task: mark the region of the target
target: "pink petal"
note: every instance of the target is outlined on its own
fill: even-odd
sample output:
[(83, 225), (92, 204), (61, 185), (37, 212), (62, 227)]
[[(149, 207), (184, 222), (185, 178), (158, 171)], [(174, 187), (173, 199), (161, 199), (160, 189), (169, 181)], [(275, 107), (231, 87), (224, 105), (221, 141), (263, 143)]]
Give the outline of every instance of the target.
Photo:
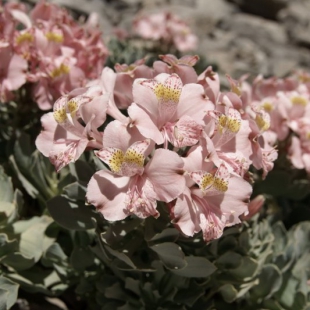
[(229, 180), (228, 187), (226, 192), (219, 195), (205, 196), (205, 200), (206, 198), (210, 204), (217, 207), (220, 206), (221, 209), (226, 218), (226, 226), (230, 226), (241, 222), (239, 218), (240, 215), (248, 212), (248, 204), (250, 196), (252, 192), (252, 186), (246, 181), (240, 177), (235, 176), (231, 176)]
[(30, 18), (23, 12), (19, 10), (13, 10), (15, 9), (11, 10), (10, 11), (10, 12), (14, 19), (15, 19), (21, 23), (27, 28), (30, 28), (32, 25)]
[(49, 152), (52, 150), (53, 146), (54, 136), (56, 128), (58, 125), (53, 116), (53, 112), (48, 112), (50, 113), (44, 114), (41, 118), (41, 122), (43, 129), (40, 133), (36, 139), (35, 143), (37, 148), (43, 155), (47, 157), (49, 156)]
[(157, 98), (152, 89), (152, 85), (157, 83), (155, 80), (137, 79), (134, 81), (133, 88), (133, 101), (142, 108), (150, 115), (155, 119), (159, 118), (158, 117), (158, 102)]
[(69, 144), (63, 144), (63, 149), (62, 147), (59, 151), (59, 148), (50, 151), (49, 156), (51, 162), (55, 167), (56, 171), (58, 172), (64, 167), (70, 163), (74, 162), (79, 158), (86, 148), (88, 141), (87, 139), (81, 139), (79, 140), (70, 142)]
[(289, 157), (291, 161), (295, 168), (302, 169), (305, 167), (303, 162), (302, 155), (302, 151), (300, 141), (297, 137), (292, 137), (291, 144), (289, 148), (289, 153), (288, 157)]
[(212, 211), (201, 213), (199, 217), (201, 230), (202, 230), (204, 240), (207, 242), (220, 238), (222, 236), (225, 225), (225, 216), (218, 210), (220, 212), (216, 213), (215, 214), (214, 209)]
[(194, 121), (191, 117), (187, 116), (183, 116), (175, 125), (170, 128), (168, 128), (167, 133), (170, 141), (174, 146), (178, 147), (191, 146), (195, 145), (198, 141), (202, 134), (203, 128), (203, 126)]
[(184, 190), (185, 186), (185, 178), (183, 175), (183, 162), (181, 158), (174, 152), (168, 150), (162, 149), (157, 149), (154, 154), (153, 158), (150, 161), (145, 168), (145, 174), (150, 180), (153, 186), (159, 200), (167, 202), (171, 201), (181, 194)]
[(126, 201), (126, 193), (128, 189), (129, 183), (130, 178), (126, 177), (122, 177), (116, 176), (106, 171), (101, 170), (94, 174), (87, 186), (87, 190), (86, 199), (89, 203), (94, 205), (98, 211), (102, 213), (105, 219), (111, 221), (121, 220), (127, 217), (125, 199)]
[(99, 127), (105, 122), (106, 118), (106, 113), (108, 105), (109, 95), (105, 94), (94, 98), (92, 101), (81, 106), (81, 115), (85, 123), (87, 124), (90, 120), (93, 114), (95, 116), (93, 120), (92, 121), (92, 127), (97, 129)]
[(162, 134), (152, 120), (148, 114), (134, 103), (128, 108), (128, 113), (132, 121), (132, 124), (136, 127), (137, 127), (140, 132), (144, 137), (149, 138), (153, 140), (158, 144), (162, 144), (164, 141), (163, 135)]
[(104, 131), (103, 139), (103, 143), (104, 147), (113, 147), (119, 149), (120, 149), (125, 152), (129, 146), (130, 144), (131, 135), (127, 129), (127, 124), (124, 123), (117, 120), (110, 122), (107, 126)]
[(11, 59), (9, 65), (7, 75), (7, 79), (9, 82), (9, 86), (10, 84), (9, 90), (16, 90), (22, 86), (26, 81), (26, 71), (28, 67), (27, 61), (21, 57), (15, 54), (14, 54)]
[(172, 223), (176, 225), (184, 234), (188, 236), (192, 236), (200, 230), (199, 225), (197, 211), (193, 204), (190, 191), (186, 186), (184, 193), (183, 193), (177, 198), (175, 206), (173, 207), (171, 211), (173, 219)]
[(98, 151), (95, 151), (96, 156), (98, 157), (105, 163), (109, 166), (112, 172), (120, 175), (122, 175), (118, 173), (122, 170), (121, 169), (124, 157), (124, 153), (119, 149), (110, 147), (106, 147)]
[(189, 116), (195, 120), (202, 120), (204, 117), (207, 111), (214, 109), (214, 105), (210, 101), (205, 98), (204, 91), (202, 86), (197, 84), (187, 84), (183, 86), (183, 87), (178, 106), (177, 111), (177, 119), (185, 115)]
[(127, 207), (127, 212), (130, 214), (134, 214), (140, 218), (145, 218), (153, 215), (156, 219), (159, 215), (159, 213), (156, 209), (157, 205), (156, 195), (154, 191), (153, 186), (147, 178), (143, 177), (138, 177), (136, 183), (128, 190), (127, 195), (126, 201)]

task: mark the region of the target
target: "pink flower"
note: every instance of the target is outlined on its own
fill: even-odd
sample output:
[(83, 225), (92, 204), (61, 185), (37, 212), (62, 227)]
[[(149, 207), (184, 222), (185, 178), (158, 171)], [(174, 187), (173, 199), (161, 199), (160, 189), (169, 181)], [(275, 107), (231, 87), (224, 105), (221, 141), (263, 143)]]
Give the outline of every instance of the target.
[(128, 108), (133, 101), (132, 88), (134, 80), (138, 78), (152, 78), (154, 74), (153, 75), (153, 70), (144, 64), (145, 59), (141, 59), (130, 65), (124, 64), (116, 64), (115, 66), (116, 74), (116, 78), (114, 90), (114, 97), (115, 103), (119, 109), (124, 109)]
[(215, 104), (217, 103), (220, 92), (220, 82), (218, 74), (213, 71), (211, 66), (209, 66), (206, 70), (199, 75), (197, 83), (202, 85), (204, 88), (206, 96)]
[(168, 27), (170, 34), (171, 32), (172, 39), (177, 49), (182, 52), (185, 52), (197, 49), (198, 41), (198, 40), (197, 36), (192, 33), (189, 26), (182, 20), (180, 18), (175, 15), (171, 14), (172, 15), (169, 15), (168, 23)]
[[(94, 98), (87, 96), (87, 89), (80, 89), (58, 99), (54, 105), (54, 112), (44, 115), (41, 120), (44, 129), (36, 139), (36, 146), (45, 156), (49, 157), (57, 172), (68, 164), (77, 160), (86, 148), (100, 148), (102, 145), (102, 134), (97, 130), (104, 122), (106, 118), (106, 113), (108, 102), (108, 95), (102, 95)], [(81, 125), (81, 120), (86, 126)]]
[(134, 103), (128, 108), (128, 113), (132, 121), (132, 125), (136, 126), (142, 135), (153, 140), (158, 144), (165, 143), (166, 147), (168, 141), (177, 147), (195, 144), (201, 135), (203, 123), (202, 120), (207, 111), (213, 109), (213, 104), (204, 98), (203, 89), (200, 85), (194, 84), (187, 84), (183, 86), (180, 77), (175, 74), (170, 75), (163, 73), (158, 75), (152, 80), (141, 79), (136, 81), (133, 86)]
[(133, 24), (134, 30), (138, 35), (145, 39), (160, 40), (165, 43), (169, 44), (173, 44), (179, 51), (184, 52), (191, 50), (195, 50), (197, 48), (197, 44), (198, 38), (191, 31), (187, 23), (174, 14), (166, 12), (162, 12), (154, 14), (145, 16), (140, 16), (135, 19)]
[[(144, 163), (150, 152), (150, 140), (142, 140), (132, 144), (127, 148), (123, 144), (121, 148), (113, 147), (105, 147), (96, 153), (98, 157), (104, 161), (109, 167), (110, 171), (102, 170), (96, 173), (91, 179), (88, 185), (87, 192), (87, 201), (95, 206), (103, 215), (108, 220), (114, 221), (123, 219), (129, 215), (133, 214), (141, 218), (152, 216), (156, 217), (159, 215), (156, 209), (156, 201), (159, 200), (169, 202), (176, 198), (183, 190), (185, 186), (185, 179), (182, 174), (183, 163), (180, 157), (175, 153), (167, 150), (159, 149), (155, 151), (152, 157), (146, 165)], [(118, 146), (121, 139), (115, 139), (115, 145)], [(120, 134), (120, 131), (114, 134)], [(165, 161), (161, 160), (165, 157)]]
[(162, 38), (166, 38), (168, 35), (166, 27), (167, 13), (159, 13), (155, 14), (144, 16), (137, 17), (134, 21), (133, 25), (134, 29), (135, 32), (143, 38), (147, 39), (158, 40)]
[[(195, 233), (202, 231), (204, 240), (208, 242), (221, 236), (225, 227), (236, 224), (240, 222), (239, 216), (247, 211), (247, 202), (250, 196), (251, 190), (251, 186), (241, 178), (230, 174), (225, 166), (221, 165), (217, 168), (212, 168), (213, 165), (200, 162), (193, 163), (193, 159), (199, 159), (201, 150), (198, 146), (185, 160), (185, 168), (188, 172), (189, 179), (187, 181), (188, 189), (181, 195), (177, 199), (175, 204), (171, 209), (171, 214), (173, 219), (173, 223), (185, 234), (191, 236)], [(202, 165), (203, 170), (195, 170), (196, 165)], [(191, 168), (195, 169), (191, 172), (189, 169)]]
[(166, 73), (170, 74), (175, 73), (181, 78), (183, 84), (193, 83), (197, 83), (197, 74), (193, 67), (199, 59), (198, 55), (194, 56), (184, 56), (179, 59), (177, 59), (174, 55), (169, 54), (165, 55), (159, 55), (159, 57), (163, 61), (155, 61), (153, 65), (155, 71), (155, 75), (162, 73)]
[[(26, 81), (32, 83), (33, 96), (39, 107), (43, 110), (51, 109), (54, 101), (61, 96), (66, 94), (76, 88), (85, 86), (89, 78), (96, 79), (100, 75), (108, 54), (107, 49), (104, 44), (99, 29), (91, 27), (91, 22), (81, 25), (70, 16), (66, 10), (44, 1), (39, 1), (33, 10), (28, 15), (24, 5), (9, 3), (5, 5), (0, 14), (0, 36), (4, 42), (0, 41), (1, 54), (4, 52), (8, 54), (1, 57), (7, 60), (2, 65), (0, 74), (2, 79), (9, 74), (14, 76), (14, 82), (10, 77), (2, 83), (1, 97), (6, 100), (12, 96), (11, 91), (17, 89)], [(3, 51), (5, 43), (10, 51)], [(15, 60), (10, 64), (9, 55)], [(12, 66), (8, 73), (7, 67)]]
[(249, 211), (248, 214), (241, 215), (240, 218), (242, 221), (246, 221), (251, 219), (254, 215), (258, 213), (264, 204), (265, 202), (265, 198), (263, 195), (259, 195), (250, 201), (250, 202), (248, 206)]
[(289, 148), (288, 156), (294, 166), (299, 169), (306, 169), (306, 171), (310, 173), (310, 124), (309, 117), (307, 114), (305, 117), (298, 120), (296, 126), (296, 133), (300, 137), (293, 136)]
[(0, 46), (0, 60), (1, 58), (0, 67), (0, 100), (4, 102), (12, 98), (12, 91), (19, 89), (26, 81), (26, 77), (27, 63), (23, 58), (15, 54), (14, 53), (9, 45), (3, 42)]

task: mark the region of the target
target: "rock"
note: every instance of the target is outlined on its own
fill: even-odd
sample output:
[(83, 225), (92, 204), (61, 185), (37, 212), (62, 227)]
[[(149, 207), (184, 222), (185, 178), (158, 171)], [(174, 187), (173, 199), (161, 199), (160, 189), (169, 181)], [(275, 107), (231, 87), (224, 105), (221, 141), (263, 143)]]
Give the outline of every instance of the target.
[(259, 45), (286, 44), (288, 41), (287, 35), (284, 27), (273, 21), (266, 20), (260, 17), (252, 16), (248, 14), (238, 13), (233, 16), (233, 18), (226, 18), (221, 27), (224, 29), (236, 33), (240, 37), (246, 37), (251, 39), (259, 44)]
[(289, 0), (229, 0), (232, 2), (238, 5), (242, 11), (252, 14), (253, 14), (269, 19), (273, 19), (273, 20), (277, 19), (277, 17), (278, 13), (284, 8), (288, 6)]
[(280, 12), (279, 16), (279, 20), (283, 23), (290, 38), (293, 42), (299, 45), (305, 46), (309, 48), (310, 46), (310, 35), (309, 37), (310, 29), (310, 5), (309, 1), (307, 2), (293, 2), (284, 10)]

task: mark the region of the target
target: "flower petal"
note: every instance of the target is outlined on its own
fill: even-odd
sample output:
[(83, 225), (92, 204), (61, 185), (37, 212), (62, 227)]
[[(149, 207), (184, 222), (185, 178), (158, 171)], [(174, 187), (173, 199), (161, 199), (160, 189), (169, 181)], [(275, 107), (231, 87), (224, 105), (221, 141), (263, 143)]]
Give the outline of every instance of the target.
[(126, 193), (128, 189), (129, 183), (130, 178), (124, 177), (116, 176), (107, 171), (101, 170), (94, 174), (89, 183), (87, 187), (87, 191), (86, 198), (89, 203), (94, 205), (98, 211), (102, 213), (105, 219), (111, 221), (121, 220), (128, 216), (125, 203), (126, 199)]
[(158, 200), (169, 202), (176, 198), (184, 191), (185, 185), (185, 178), (183, 175), (183, 162), (181, 158), (174, 152), (164, 149), (157, 149), (155, 152), (153, 157), (150, 161), (145, 168), (145, 174), (150, 180), (152, 184), (157, 195)]

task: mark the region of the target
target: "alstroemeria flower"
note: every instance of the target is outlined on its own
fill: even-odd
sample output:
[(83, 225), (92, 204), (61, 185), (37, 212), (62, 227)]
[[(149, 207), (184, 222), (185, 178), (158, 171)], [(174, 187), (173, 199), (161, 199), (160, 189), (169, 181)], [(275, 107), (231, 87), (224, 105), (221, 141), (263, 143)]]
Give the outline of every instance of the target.
[[(133, 124), (145, 137), (153, 139), (158, 144), (165, 143), (166, 148), (168, 141), (177, 147), (185, 145), (182, 141), (186, 141), (190, 147), (197, 142), (202, 132), (202, 127), (204, 124), (202, 120), (207, 111), (213, 109), (213, 104), (205, 98), (202, 86), (195, 84), (187, 84), (183, 86), (180, 77), (175, 74), (170, 75), (163, 73), (156, 76), (153, 80), (141, 79), (136, 81), (133, 86), (134, 103), (128, 108), (128, 112)], [(188, 126), (189, 135), (186, 138), (186, 127)], [(153, 129), (150, 132), (150, 123)], [(183, 136), (178, 134), (183, 131)]]
[(155, 71), (155, 75), (162, 73), (172, 74), (175, 73), (181, 78), (183, 84), (193, 83), (197, 83), (197, 73), (193, 67), (199, 59), (198, 55), (192, 56), (188, 55), (184, 56), (179, 59), (175, 57), (175, 56), (171, 54), (165, 55), (159, 55), (159, 58), (163, 61), (155, 61), (153, 65)]
[(180, 157), (175, 153), (168, 150), (160, 149), (155, 151), (150, 161), (144, 167), (145, 153), (149, 145), (149, 140), (145, 140), (136, 142), (125, 151), (115, 148), (104, 148), (96, 154), (110, 167), (111, 171), (102, 170), (96, 173), (91, 179), (88, 185), (87, 192), (87, 201), (96, 206), (97, 210), (102, 213), (107, 220), (113, 221), (123, 219), (129, 215), (133, 214), (141, 218), (152, 216), (156, 217), (160, 215), (156, 209), (158, 200), (169, 202), (176, 198), (185, 189), (185, 179), (182, 174), (183, 163)]
[(114, 90), (114, 99), (116, 104), (119, 109), (124, 109), (128, 108), (133, 101), (132, 88), (133, 83), (135, 79), (140, 78), (153, 78), (154, 74), (152, 69), (144, 64), (145, 59), (141, 59), (130, 65), (124, 64), (116, 64), (114, 67), (116, 71), (116, 78)]
[(310, 172), (310, 126), (309, 115), (304, 116), (306, 117), (300, 119), (294, 124), (295, 132), (299, 135), (298, 137), (294, 136), (292, 138), (291, 144), (289, 148), (289, 153), (288, 155), (294, 166), (299, 169), (306, 169), (307, 172)]
[(250, 196), (251, 190), (251, 186), (241, 178), (230, 174), (225, 166), (223, 165), (213, 171), (206, 171), (202, 170), (189, 172), (189, 176), (199, 187), (192, 186), (181, 195), (177, 200), (175, 206), (171, 209), (173, 221), (184, 234), (191, 236), (195, 233), (202, 231), (204, 240), (209, 241), (219, 238), (222, 235), (224, 228), (240, 222), (239, 216), (248, 211), (247, 206), (247, 202)]
[(14, 53), (11, 47), (8, 43), (4, 42), (0, 42), (0, 60), (1, 58), (0, 65), (0, 100), (5, 102), (10, 99), (12, 95), (11, 92), (21, 87), (26, 81), (26, 71), (28, 66), (26, 60)]
[[(102, 95), (94, 98), (86, 96), (88, 90), (83, 88), (74, 91), (69, 94), (58, 99), (54, 105), (54, 112), (46, 114), (41, 120), (44, 129), (36, 139), (36, 146), (45, 156), (49, 157), (52, 163), (58, 171), (71, 162), (76, 161), (87, 147), (92, 148), (102, 148), (102, 134), (96, 129), (104, 123), (106, 116), (109, 95)], [(85, 124), (85, 128), (81, 123), (81, 120)]]
[(239, 216), (248, 212), (247, 205), (252, 189), (249, 183), (235, 173), (230, 173), (224, 163), (220, 163), (217, 168), (212, 161), (205, 162), (206, 150), (204, 144), (191, 147), (187, 156), (183, 158), (185, 171), (187, 176), (186, 181), (187, 189), (177, 199), (175, 204), (171, 209), (171, 215), (176, 226), (185, 234), (190, 236), (202, 230), (205, 241), (209, 241), (221, 236), (224, 228), (240, 222)]

